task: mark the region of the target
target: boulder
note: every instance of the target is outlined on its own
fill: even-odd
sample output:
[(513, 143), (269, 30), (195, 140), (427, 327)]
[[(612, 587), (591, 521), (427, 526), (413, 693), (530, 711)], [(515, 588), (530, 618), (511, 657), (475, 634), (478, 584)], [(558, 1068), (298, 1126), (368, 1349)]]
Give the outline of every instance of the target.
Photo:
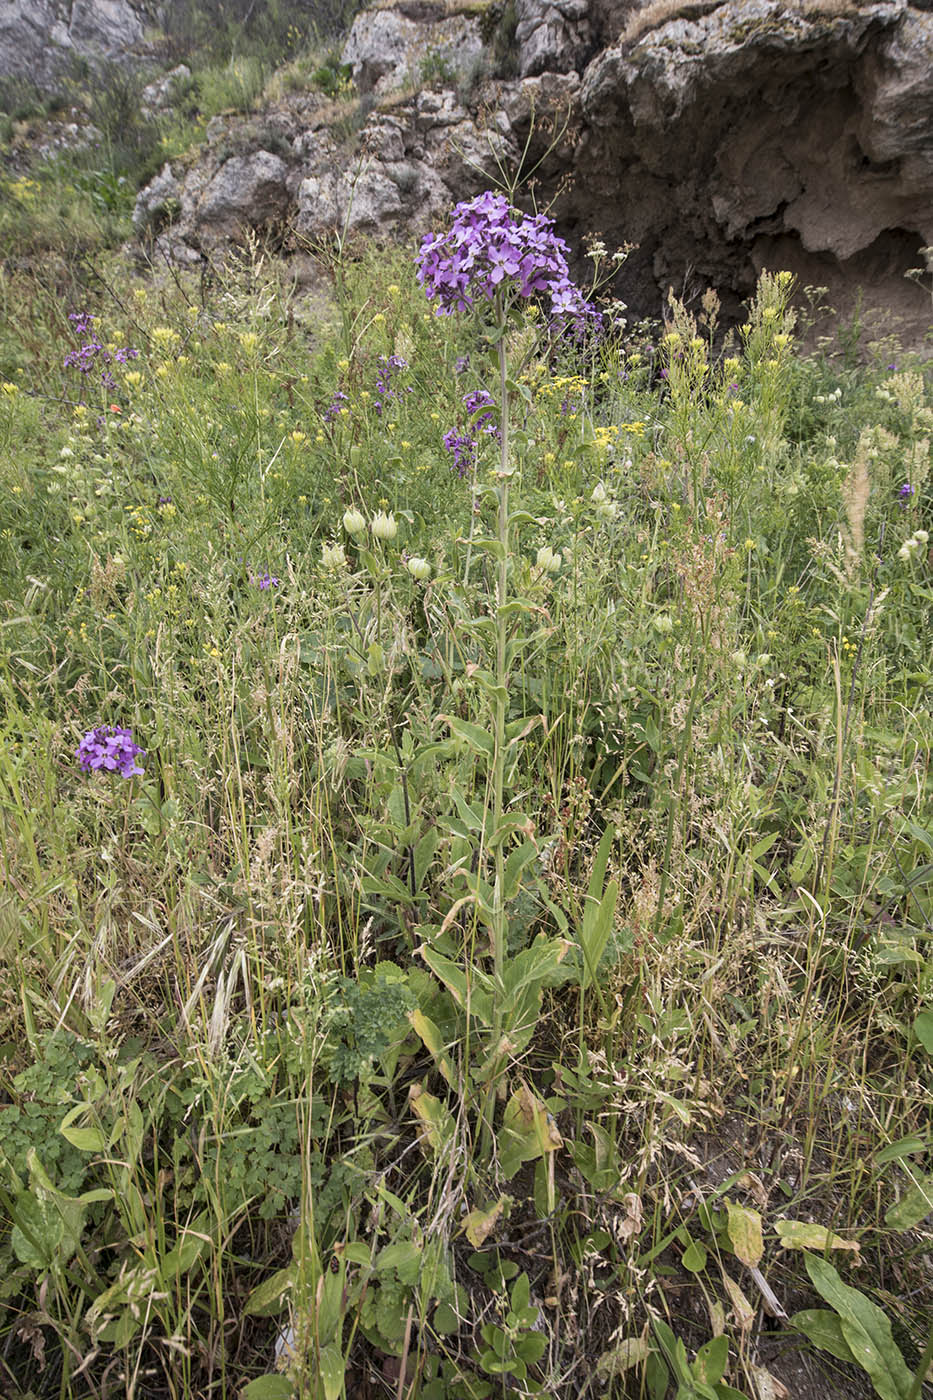
[(594, 36), (589, 14), (590, 6), (587, 0), (516, 0), (517, 24), (515, 38), (518, 54), (518, 70), (521, 77), (534, 76), (545, 72), (566, 73), (582, 68), (592, 49)]
[[(281, 218), (285, 212), (289, 201), (287, 183), (288, 167), (279, 156), (263, 150), (244, 156), (232, 156), (221, 165), (198, 198), (195, 217), (198, 224), (209, 236), (211, 241), (237, 237), (247, 228), (258, 229)], [(186, 184), (184, 195), (190, 199), (191, 188)]]
[(341, 57), (342, 62), (351, 66), (353, 79), (361, 92), (387, 93), (409, 82), (416, 85), (426, 78), (463, 73), (484, 51), (477, 18), (465, 15), (442, 17), (443, 11), (431, 11), (428, 21), (416, 21), (394, 7), (364, 10), (354, 21)]
[(150, 117), (170, 111), (176, 103), (178, 94), (191, 79), (191, 70), (184, 64), (179, 64), (167, 74), (147, 85), (141, 93), (141, 111), (143, 116)]
[(181, 186), (174, 174), (170, 163), (166, 163), (158, 174), (137, 196), (132, 217), (133, 228), (137, 236), (143, 238), (151, 235), (174, 221), (181, 209)]
[(144, 40), (144, 23), (140, 12), (127, 0), (14, 0), (3, 0), (0, 4), (0, 77), (23, 79), (45, 91), (52, 91), (75, 60), (129, 62)]

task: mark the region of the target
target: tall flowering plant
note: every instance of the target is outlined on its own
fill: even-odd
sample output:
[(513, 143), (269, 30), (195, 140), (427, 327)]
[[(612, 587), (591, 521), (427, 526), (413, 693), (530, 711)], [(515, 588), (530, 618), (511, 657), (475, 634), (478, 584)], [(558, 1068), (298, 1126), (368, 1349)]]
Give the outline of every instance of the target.
[[(563, 979), (559, 965), (568, 945), (543, 937), (506, 961), (508, 905), (518, 892), (523, 873), (537, 854), (530, 817), (505, 808), (505, 778), (522, 739), (539, 717), (508, 719), (510, 671), (527, 640), (518, 630), (525, 603), (509, 596), (511, 534), (519, 524), (519, 513), (510, 510), (510, 483), (515, 471), (510, 438), (510, 394), (520, 391), (508, 378), (507, 334), (510, 312), (531, 297), (543, 304), (551, 331), (577, 330), (599, 324), (599, 314), (569, 278), (568, 248), (546, 216), (521, 213), (503, 196), (489, 191), (456, 206), (446, 230), (424, 237), (417, 260), (417, 277), (439, 315), (466, 313), (481, 316), (498, 357), (498, 396), (487, 389), (467, 397), (476, 428), (498, 437), (499, 455), (491, 493), (496, 498), (496, 537), (475, 541), (496, 563), (496, 587), (491, 609), (495, 640), (494, 666), (474, 670), (473, 677), (490, 701), (491, 729), (445, 716), (453, 733), (466, 742), (487, 770), (492, 809), (483, 835), (494, 873), (491, 885), (482, 872), (468, 881), (478, 918), (489, 929), (492, 976), (477, 967), (470, 968), (472, 991), (463, 999), (463, 971), (433, 947), (422, 948), (424, 959), (457, 999), (491, 1033), (480, 1074), (487, 1093), (483, 1117), (486, 1133), (491, 1134), (495, 1101), (508, 1060), (523, 1049), (533, 1033), (543, 986)], [(528, 1103), (526, 1099), (507, 1105), (503, 1129), (509, 1136), (510, 1161), (527, 1160), (559, 1145), (541, 1110)], [(533, 1123), (522, 1146), (520, 1124)]]

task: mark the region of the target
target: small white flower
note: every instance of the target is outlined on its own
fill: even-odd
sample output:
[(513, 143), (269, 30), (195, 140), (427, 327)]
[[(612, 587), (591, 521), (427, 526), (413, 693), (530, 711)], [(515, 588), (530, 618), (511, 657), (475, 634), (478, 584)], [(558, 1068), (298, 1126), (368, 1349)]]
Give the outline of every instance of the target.
[(322, 557), (321, 561), (324, 568), (330, 571), (336, 571), (346, 566), (347, 561), (344, 546), (339, 542), (325, 543), (322, 547)]
[(345, 513), (343, 517), (343, 528), (352, 536), (357, 536), (362, 534), (366, 528), (365, 516), (358, 510), (350, 507)]
[(747, 658), (745, 652), (742, 650), (736, 650), (731, 655), (731, 660), (739, 670), (743, 670), (747, 663)]
[(548, 573), (555, 573), (559, 571), (562, 561), (561, 554), (552, 550), (549, 546), (543, 546), (538, 549), (536, 557), (536, 564), (538, 568)]
[(602, 519), (609, 520), (614, 519), (617, 511), (615, 503), (610, 499), (604, 483), (598, 482), (591, 495), (591, 500), (594, 506), (596, 514)]
[(929, 533), (924, 529), (917, 529), (914, 534), (915, 540), (925, 545), (929, 539)]
[(417, 581), (425, 581), (431, 576), (431, 565), (424, 557), (413, 556), (406, 562), (406, 567), (410, 575)]
[(904, 543), (897, 552), (897, 557), (905, 562), (911, 558), (913, 541), (909, 540)]
[(398, 529), (394, 516), (391, 512), (378, 511), (373, 519), (371, 528), (374, 537), (379, 540), (390, 541), (396, 537)]
[(670, 634), (673, 630), (674, 625), (672, 617), (668, 613), (663, 613), (656, 616), (653, 620), (653, 626), (656, 632), (661, 635), (665, 635)]
[(63, 446), (59, 455), (61, 459), (66, 460), (71, 458), (75, 455), (73, 451), (69, 446)]

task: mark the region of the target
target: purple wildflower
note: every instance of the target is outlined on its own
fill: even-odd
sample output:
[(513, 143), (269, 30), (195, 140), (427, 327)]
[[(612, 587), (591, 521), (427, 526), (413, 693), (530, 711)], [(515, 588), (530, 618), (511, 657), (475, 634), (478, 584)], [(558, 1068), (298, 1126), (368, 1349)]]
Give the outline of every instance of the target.
[[(380, 366), (375, 387), (376, 401), (373, 406), (377, 417), (382, 415), (384, 404), (398, 398), (398, 389), (393, 386), (393, 378), (408, 367), (408, 362), (400, 356), (392, 355), (388, 357), (380, 356), (378, 362)], [(412, 386), (407, 386), (407, 392), (412, 392)]]
[(494, 400), (484, 388), (465, 395), (462, 401), (468, 415), (474, 421), (476, 429), (500, 439), (499, 431), (495, 423), (493, 412), (495, 408)]
[(904, 482), (898, 492), (898, 504), (902, 507), (906, 508), (914, 494), (914, 487), (908, 482)]
[(256, 581), (260, 590), (263, 591), (279, 587), (279, 578), (270, 574), (268, 570), (262, 575)]
[(569, 325), (577, 330), (600, 323), (601, 317), (570, 280), (567, 258), (568, 246), (555, 232), (553, 222), (543, 214), (527, 215), (512, 209), (504, 196), (488, 191), (455, 207), (448, 231), (424, 236), (417, 261), (417, 276), (430, 300), (436, 300), (439, 316), (470, 309), (477, 301), (492, 300), (502, 288), (523, 298), (545, 293), (550, 299), (552, 322), (560, 329)]
[(336, 389), (333, 395), (332, 401), (323, 414), (323, 421), (328, 423), (333, 421), (340, 415), (342, 406), (344, 403), (348, 402), (348, 395)]
[[(84, 337), (84, 343), (66, 355), (63, 362), (64, 367), (77, 369), (82, 375), (87, 375), (99, 364), (106, 367), (113, 361), (124, 364), (129, 360), (138, 358), (139, 351), (129, 346), (121, 347), (111, 354), (104, 346), (92, 329), (93, 315), (87, 312), (79, 312), (68, 314), (76, 335)], [(113, 376), (104, 368), (101, 373), (101, 381), (105, 388), (115, 388)]]
[(75, 753), (84, 772), (95, 770), (118, 771), (125, 778), (143, 774), (143, 770), (136, 762), (137, 757), (145, 757), (145, 752), (133, 741), (132, 732), (129, 728), (102, 725), (86, 733)]
[(455, 374), (460, 375), (466, 372), (470, 366), (470, 355), (465, 355), (457, 358), (455, 362), (454, 369)]
[(451, 469), (461, 478), (465, 477), (472, 469), (475, 464), (478, 444), (476, 438), (468, 434), (458, 434), (457, 429), (451, 429), (444, 436), (443, 441), (445, 447), (452, 457)]

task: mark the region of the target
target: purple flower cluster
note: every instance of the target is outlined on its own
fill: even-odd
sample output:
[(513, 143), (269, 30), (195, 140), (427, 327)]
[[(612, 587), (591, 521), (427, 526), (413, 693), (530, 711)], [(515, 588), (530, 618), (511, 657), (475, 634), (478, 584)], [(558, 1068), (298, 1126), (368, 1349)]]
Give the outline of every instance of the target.
[[(377, 416), (382, 416), (384, 405), (399, 397), (399, 389), (393, 386), (393, 378), (408, 367), (408, 362), (400, 356), (396, 355), (380, 356), (378, 362), (380, 366), (375, 387), (376, 401), (374, 405), (374, 410)], [(406, 386), (406, 392), (412, 393), (412, 386)]]
[(501, 434), (494, 417), (495, 402), (485, 389), (478, 389), (464, 396), (462, 402), (468, 416), (473, 422), (474, 431), (467, 430), (461, 433), (455, 428), (448, 431), (443, 438), (444, 446), (453, 458), (451, 468), (461, 478), (466, 476), (476, 464), (479, 441), (477, 433), (492, 437), (501, 442)]
[(475, 464), (478, 443), (476, 438), (467, 433), (459, 434), (456, 429), (451, 429), (443, 436), (443, 442), (446, 449), (452, 456), (451, 470), (462, 478), (468, 475)]
[(259, 576), (256, 580), (259, 589), (263, 591), (278, 587), (280, 582), (279, 578), (270, 574), (267, 570), (263, 575)]
[[(64, 367), (77, 369), (82, 375), (87, 375), (98, 365), (106, 366), (114, 362), (124, 364), (139, 357), (138, 350), (128, 346), (118, 348), (112, 353), (105, 347), (93, 330), (94, 315), (87, 312), (69, 313), (75, 334), (85, 339), (78, 349), (69, 352), (63, 360)], [(112, 374), (105, 367), (101, 373), (101, 383), (108, 389), (115, 387), (116, 382)]]
[(464, 373), (470, 368), (470, 355), (457, 357), (454, 367), (454, 371), (458, 376)]
[(424, 236), (417, 260), (417, 275), (429, 299), (438, 301), (437, 315), (470, 309), (477, 301), (493, 299), (501, 289), (525, 298), (541, 294), (549, 296), (552, 322), (581, 329), (587, 324), (599, 324), (600, 315), (570, 280), (567, 258), (568, 246), (555, 232), (553, 221), (543, 214), (527, 215), (512, 209), (504, 196), (488, 191), (455, 207), (448, 231)]
[(83, 771), (102, 770), (119, 772), (126, 778), (143, 774), (143, 770), (136, 762), (137, 757), (145, 757), (145, 753), (133, 740), (132, 731), (128, 728), (103, 725), (96, 728), (86, 734), (75, 752)]
[(898, 492), (898, 504), (902, 507), (907, 507), (914, 494), (914, 487), (908, 482), (904, 482)]
[(322, 416), (325, 423), (333, 422), (341, 413), (342, 405), (348, 402), (348, 395), (336, 389), (333, 395), (331, 403), (325, 411)]

